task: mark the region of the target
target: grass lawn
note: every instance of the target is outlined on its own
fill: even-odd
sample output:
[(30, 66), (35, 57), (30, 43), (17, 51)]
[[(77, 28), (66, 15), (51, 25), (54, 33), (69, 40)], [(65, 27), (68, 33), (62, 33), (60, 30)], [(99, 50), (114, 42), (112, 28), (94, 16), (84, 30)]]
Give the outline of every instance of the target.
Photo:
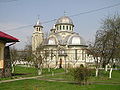
[[(12, 75), (12, 77), (4, 78), (0, 78), (0, 82), (2, 80), (6, 80), (13, 79), (21, 77), (27, 77), (38, 76), (37, 71), (37, 69), (32, 67), (27, 67), (19, 66), (19, 65), (15, 67), (15, 71)], [(48, 69), (43, 69), (43, 71), (42, 75), (44, 75), (51, 74), (52, 76), (52, 72), (57, 73), (65, 72), (64, 71), (64, 69), (50, 69), (50, 72), (48, 72)]]
[[(98, 77), (93, 76), (89, 78), (89, 82), (97, 82), (110, 83), (119, 83), (120, 85), (120, 71), (113, 71), (112, 74), (112, 78), (111, 79), (107, 77), (109, 76), (109, 71), (105, 73), (104, 72), (103, 70), (101, 73), (101, 74), (103, 74)], [(57, 78), (59, 79), (63, 79), (69, 81), (73, 81), (74, 79), (69, 73), (67, 74), (61, 74), (53, 76), (47, 76), (43, 78), (49, 78), (53, 79), (51, 78), (56, 79), (54, 78), (58, 79)]]
[[(29, 67), (25, 67), (17, 66), (15, 67), (16, 71), (15, 69), (15, 74), (19, 74), (17, 75), (21, 74), (19, 75), (23, 74), (23, 76), (34, 76), (39, 75), (37, 73), (37, 69), (35, 68)], [(44, 75), (48, 74), (52, 74), (52, 72), (57, 73), (64, 72), (64, 69), (50, 69), (50, 73), (46, 67), (45, 70), (44, 68), (42, 74)]]
[(73, 90), (120, 90), (120, 85), (90, 85), (82, 86), (75, 84), (68, 83), (58, 82), (51, 82), (38, 80), (34, 79), (29, 79), (31, 80), (23, 80), (17, 81), (6, 83), (1, 83), (0, 86), (0, 90), (68, 90), (66, 89)]
[[(109, 80), (108, 75), (110, 73), (106, 72), (102, 72), (100, 75), (102, 76), (95, 78), (97, 77), (92, 77), (88, 80), (91, 82), (103, 82), (101, 83), (94, 83), (90, 85), (85, 85), (79, 86), (81, 85), (65, 82), (53, 82), (40, 80), (39, 78), (35, 79), (23, 80), (16, 81), (5, 83), (0, 83), (0, 90), (17, 90), (15, 89), (20, 90), (68, 90), (66, 89), (73, 90), (120, 90), (120, 71), (113, 71), (112, 76), (111, 80), (110, 78)], [(17, 77), (17, 78), (21, 77), (25, 77), (36, 76), (37, 74), (37, 70), (34, 68), (30, 68), (26, 67), (16, 66), (16, 69), (15, 74), (17, 75), (12, 77)], [(47, 76), (42, 77), (42, 78), (53, 79), (60, 79), (69, 81), (73, 81), (74, 80), (72, 76), (69, 74), (58, 74), (54, 76), (51, 76), (53, 75)], [(65, 72), (64, 71), (64, 69), (51, 69), (51, 70), (49, 73), (47, 69), (43, 69), (43, 75), (51, 74), (52, 72), (57, 73)], [(1, 80), (8, 79), (12, 79), (10, 78), (4, 78)], [(118, 84), (115, 84), (116, 83)]]

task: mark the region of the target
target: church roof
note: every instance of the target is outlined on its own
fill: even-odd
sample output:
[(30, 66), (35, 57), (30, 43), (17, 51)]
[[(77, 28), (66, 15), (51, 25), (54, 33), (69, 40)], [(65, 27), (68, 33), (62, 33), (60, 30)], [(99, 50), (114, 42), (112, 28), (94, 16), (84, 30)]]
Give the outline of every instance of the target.
[(40, 21), (39, 18), (34, 26), (35, 27), (42, 27), (43, 29), (43, 26), (42, 26)]
[(16, 38), (3, 32), (1, 30), (0, 33), (0, 40), (2, 40), (6, 42), (18, 42), (20, 41)]
[(68, 45), (86, 45), (86, 43), (84, 39), (80, 36), (78, 34), (74, 34), (70, 36), (68, 40)]
[[(63, 39), (61, 35), (59, 34), (60, 32), (59, 33), (55, 33), (55, 34), (49, 36), (45, 43), (47, 45), (58, 45), (56, 44), (65, 45), (81, 45), (86, 46), (86, 43), (84, 39), (80, 36), (78, 36), (80, 35), (74, 32), (75, 33), (71, 33), (71, 35), (68, 35)], [(64, 33), (68, 33), (66, 32), (64, 31)]]
[(61, 17), (57, 20), (56, 24), (72, 24), (73, 26), (73, 21), (67, 16), (63, 16)]

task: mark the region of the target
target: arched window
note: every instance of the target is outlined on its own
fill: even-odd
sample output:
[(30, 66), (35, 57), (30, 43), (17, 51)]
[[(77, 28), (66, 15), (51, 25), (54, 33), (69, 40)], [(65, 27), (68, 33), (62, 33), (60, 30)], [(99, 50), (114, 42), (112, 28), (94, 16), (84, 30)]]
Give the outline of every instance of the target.
[(71, 26), (69, 27), (70, 29), (71, 31)]
[(68, 30), (68, 26), (66, 26), (67, 31)]
[(60, 26), (60, 31), (61, 29), (61, 24)]
[(39, 27), (39, 32), (41, 30)]
[(37, 26), (36, 31), (38, 31), (38, 27)]

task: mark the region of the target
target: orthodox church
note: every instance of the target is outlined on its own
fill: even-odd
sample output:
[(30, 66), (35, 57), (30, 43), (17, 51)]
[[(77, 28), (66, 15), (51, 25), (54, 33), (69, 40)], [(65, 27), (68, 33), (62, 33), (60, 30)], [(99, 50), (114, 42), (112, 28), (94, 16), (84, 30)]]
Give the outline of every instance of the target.
[(63, 16), (59, 18), (58, 19), (55, 24), (54, 24), (52, 29), (50, 29), (50, 33), (48, 37), (46, 38), (44, 38), (44, 36), (43, 27), (38, 19), (37, 23), (34, 25), (34, 29), (32, 37), (32, 50), (35, 51), (40, 45), (44, 45), (44, 50), (47, 50), (49, 53), (46, 58), (45, 63), (43, 62), (44, 67), (47, 67), (45, 66), (49, 65), (49, 67), (57, 67), (62, 68), (60, 67), (66, 68), (73, 67), (77, 67), (81, 65), (85, 66), (88, 61), (89, 63), (92, 59), (92, 57), (91, 56), (87, 54), (87, 46), (85, 41), (79, 34), (74, 31), (74, 26), (73, 22), (70, 17), (66, 16)]

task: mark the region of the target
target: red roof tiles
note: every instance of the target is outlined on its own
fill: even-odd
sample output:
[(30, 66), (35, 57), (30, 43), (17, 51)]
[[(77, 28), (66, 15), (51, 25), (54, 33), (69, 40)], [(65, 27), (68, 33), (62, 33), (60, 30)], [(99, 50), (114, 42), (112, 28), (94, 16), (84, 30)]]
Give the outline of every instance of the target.
[(20, 41), (16, 38), (5, 33), (0, 31), (0, 40), (2, 40), (6, 42), (18, 42)]

